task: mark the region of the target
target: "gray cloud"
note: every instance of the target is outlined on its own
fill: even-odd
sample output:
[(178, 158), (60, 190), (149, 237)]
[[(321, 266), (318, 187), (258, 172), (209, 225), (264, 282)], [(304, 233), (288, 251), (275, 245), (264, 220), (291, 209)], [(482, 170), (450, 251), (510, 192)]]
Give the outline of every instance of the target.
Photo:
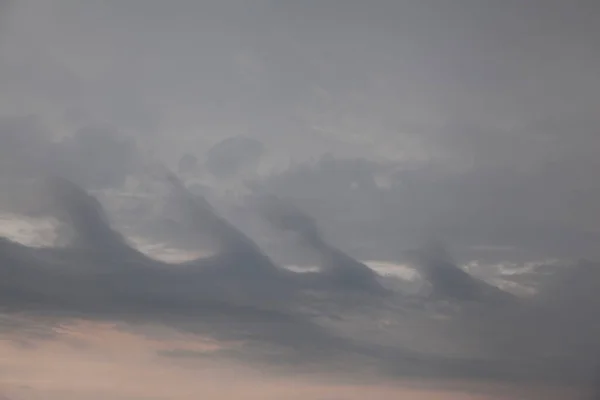
[[(364, 160), (325, 158), (312, 165), (301, 165), (262, 181), (255, 187), (258, 193), (270, 193), (293, 199), (321, 221), (324, 229), (352, 254), (364, 259), (402, 260), (404, 251), (418, 246), (429, 237), (440, 238), (458, 253), (460, 260), (466, 261), (478, 258), (492, 260), (502, 257), (517, 260), (528, 259), (597, 257), (598, 232), (594, 225), (595, 198), (600, 192), (590, 176), (588, 180), (580, 180), (577, 176), (561, 177), (567, 169), (555, 164), (534, 172), (520, 173), (507, 167), (483, 167), (460, 171), (448, 170), (444, 165), (434, 164), (419, 166), (403, 163), (387, 165), (377, 165)], [(492, 248), (487, 253), (477, 249), (486, 246), (495, 246), (503, 251), (494, 252)]]
[[(355, 259), (406, 260), (406, 252), (431, 237), (440, 238), (456, 255), (457, 264), (470, 260), (505, 261), (598, 258), (600, 188), (597, 184), (599, 107), (598, 5), (592, 1), (505, 1), (494, 4), (473, 0), (404, 2), (381, 0), (373, 4), (357, 0), (326, 2), (308, 1), (212, 2), (139, 0), (96, 2), (50, 0), (14, 2), (0, 11), (0, 176), (2, 204), (21, 210), (39, 199), (21, 195), (30, 178), (55, 172), (87, 188), (106, 190), (121, 186), (142, 153), (174, 167), (183, 154), (194, 154), (198, 165), (210, 164), (210, 149), (228, 137), (246, 137), (271, 151), (249, 157), (260, 160), (260, 179), (248, 186), (255, 195), (273, 194), (294, 201), (319, 223), (318, 249), (355, 263)], [(76, 251), (34, 250), (2, 241), (2, 253), (11, 265), (3, 267), (3, 296), (9, 304), (48, 304), (49, 309), (74, 304), (90, 309), (114, 295), (111, 313), (127, 302), (130, 313), (146, 311), (151, 300), (162, 299), (165, 309), (203, 309), (206, 299), (265, 306), (268, 295), (313, 289), (320, 278), (290, 279), (251, 239), (235, 226), (175, 184), (181, 212), (192, 231), (201, 232), (219, 252), (217, 257), (202, 262), (213, 275), (196, 279), (194, 264), (181, 266), (185, 274), (176, 277), (164, 271), (167, 267), (132, 251), (76, 187), (62, 187), (61, 214), (77, 234)], [(108, 247), (128, 260), (112, 264), (120, 277), (99, 288), (70, 270), (77, 263), (99, 273), (108, 263), (89, 252), (103, 253)], [(584, 319), (570, 323), (592, 326), (594, 289), (573, 305), (551, 305), (546, 327), (555, 328), (556, 315), (575, 315), (580, 306)], [(199, 168), (185, 176), (213, 194), (223, 181)], [(310, 304), (346, 306), (353, 301), (302, 299)], [(219, 210), (240, 198), (227, 192), (216, 199)], [(574, 333), (570, 337), (594, 348), (592, 338)], [(526, 336), (529, 328), (513, 336), (540, 351)], [(234, 161), (213, 170), (243, 170)], [(562, 293), (578, 291), (579, 283), (554, 290)], [(523, 320), (542, 318), (534, 306)], [(284, 314), (296, 301), (283, 296)], [(174, 286), (183, 287), (181, 297), (170, 298)], [(498, 317), (493, 327), (514, 324)], [(138, 281), (137, 268), (152, 270)], [(491, 339), (490, 348), (506, 345)], [(66, 283), (75, 292), (63, 292)], [(565, 346), (578, 355), (581, 349)]]
[(292, 204), (273, 197), (264, 200), (266, 204), (262, 207), (267, 220), (280, 229), (293, 231), (298, 234), (302, 244), (315, 251), (319, 256), (322, 273), (333, 282), (343, 287), (355, 288), (369, 292), (380, 293), (383, 289), (377, 280), (377, 274), (367, 266), (350, 257), (326, 242), (321, 235), (315, 221)]
[(432, 243), (416, 251), (411, 252), (412, 261), (427, 280), (432, 284), (433, 290), (433, 294), (442, 298), (448, 298), (487, 303), (505, 303), (511, 300), (511, 296), (504, 292), (473, 277), (458, 267), (453, 261), (444, 247), (439, 243)]
[(242, 169), (255, 167), (264, 151), (264, 145), (259, 141), (255, 139), (242, 136), (237, 136), (224, 139), (216, 144), (208, 151), (207, 155), (206, 166), (213, 175), (220, 177), (226, 177), (236, 173)]
[(132, 170), (135, 163), (135, 144), (129, 139), (113, 129), (100, 126), (88, 126), (80, 129), (72, 136), (61, 141), (56, 158), (58, 164), (57, 170), (60, 174), (89, 187), (96, 188), (118, 187), (123, 184), (126, 177)]
[[(250, 135), (276, 150), (270, 163), (282, 164), (284, 155), (300, 161), (324, 151), (373, 158), (440, 159), (457, 167), (487, 165), (536, 168), (550, 158), (568, 157), (570, 161), (591, 159), (598, 144), (592, 129), (597, 123), (597, 56), (593, 50), (594, 10), (592, 2), (580, 1), (577, 8), (558, 2), (533, 2), (527, 5), (509, 1), (494, 7), (467, 0), (449, 6), (436, 1), (399, 3), (382, 0), (374, 11), (355, 1), (325, 5), (311, 2), (302, 6), (264, 1), (249, 7), (238, 2), (217, 4), (181, 2), (165, 7), (157, 2), (87, 4), (60, 0), (15, 8), (6, 37), (5, 79), (10, 89), (4, 96), (14, 95), (7, 110), (43, 114), (46, 121), (73, 124), (73, 114), (91, 124), (105, 122), (146, 137), (163, 157), (175, 162), (184, 150), (203, 156), (212, 145), (231, 135)], [(54, 42), (51, 52), (45, 43)]]
[[(3, 240), (0, 253), (3, 258), (1, 297), (4, 311), (40, 313), (51, 316), (121, 319), (131, 322), (150, 321), (165, 323), (193, 332), (213, 335), (222, 339), (244, 340), (249, 346), (239, 354), (229, 355), (236, 359), (271, 364), (285, 362), (293, 366), (314, 365), (330, 366), (341, 365), (350, 361), (372, 365), (384, 376), (410, 376), (421, 377), (566, 380), (582, 378), (591, 362), (588, 345), (584, 350), (567, 347), (569, 357), (550, 361), (544, 358), (545, 345), (533, 347), (526, 335), (532, 328), (539, 334), (534, 343), (552, 343), (554, 335), (545, 334), (537, 328), (537, 320), (541, 317), (548, 328), (558, 328), (555, 322), (566, 315), (564, 307), (542, 299), (543, 308), (540, 313), (535, 303), (521, 305), (517, 303), (501, 312), (476, 301), (474, 313), (457, 314), (447, 323), (430, 325), (429, 329), (441, 329), (432, 337), (449, 335), (451, 343), (483, 322), (489, 330), (481, 330), (478, 339), (484, 346), (484, 353), (468, 351), (457, 358), (444, 355), (413, 350), (408, 343), (392, 345), (353, 336), (331, 328), (344, 321), (344, 314), (353, 309), (351, 293), (336, 293), (335, 286), (318, 286), (319, 274), (306, 281), (298, 275), (279, 269), (246, 236), (214, 213), (206, 202), (192, 196), (172, 174), (169, 179), (196, 224), (205, 221), (223, 244), (217, 256), (176, 266), (153, 261), (129, 247), (108, 224), (95, 200), (75, 185), (62, 181), (54, 182), (55, 197), (62, 205), (60, 217), (70, 223), (84, 242), (76, 241), (67, 249), (33, 249)], [(406, 329), (416, 329), (431, 318), (424, 314), (415, 319), (400, 311), (408, 305), (401, 296), (388, 305), (358, 296), (365, 324), (374, 323), (380, 311), (389, 312)], [(509, 336), (504, 326), (519, 320), (521, 315), (530, 315), (520, 327), (512, 326)], [(494, 349), (512, 338), (519, 342), (498, 354)], [(322, 309), (333, 307), (337, 316), (323, 326), (318, 320), (332, 318)], [(574, 307), (596, 304), (585, 298), (575, 301)], [(443, 288), (446, 283), (433, 279), (432, 283)], [(313, 299), (314, 290), (322, 294)], [(345, 264), (349, 258), (340, 254)], [(568, 366), (570, 374), (563, 373)]]
[[(15, 12), (8, 38), (16, 45), (6, 63), (37, 65), (36, 69), (26, 74), (16, 68), (12, 85), (20, 96), (52, 98), (54, 105), (47, 108), (77, 108), (94, 120), (103, 119), (120, 127), (140, 131), (183, 131), (175, 137), (159, 142), (172, 150), (195, 144), (203, 152), (202, 145), (217, 142), (226, 132), (250, 133), (295, 156), (318, 152), (318, 147), (343, 152), (389, 153), (451, 156), (457, 163), (476, 146), (479, 161), (517, 156), (498, 151), (498, 145), (514, 150), (512, 139), (519, 140), (519, 163), (527, 161), (538, 136), (529, 132), (532, 123), (575, 110), (592, 110), (597, 97), (592, 36), (594, 25), (592, 3), (582, 2), (578, 8), (556, 2), (525, 5), (509, 2), (493, 8), (467, 0), (449, 6), (437, 2), (401, 3), (382, 1), (375, 11), (355, 1), (325, 5), (313, 2), (303, 6), (265, 2), (249, 7), (234, 1), (221, 5), (178, 3), (166, 8), (157, 2), (85, 4), (56, 1)], [(475, 126), (484, 133), (447, 133), (458, 126)], [(52, 52), (42, 50), (45, 40), (56, 43)], [(29, 55), (17, 50), (28, 44)], [(45, 13), (35, 11), (41, 7), (53, 10)], [(54, 69), (58, 77), (48, 76)]]
[(13, 117), (0, 118), (0, 144), (2, 148), (2, 161), (4, 172), (1, 177), (3, 181), (38, 178), (40, 174), (65, 176), (79, 183), (95, 189), (113, 188), (122, 185), (128, 174), (132, 172), (136, 163), (139, 163), (138, 150), (131, 139), (111, 127), (99, 125), (87, 125), (61, 139), (53, 140), (53, 132), (46, 127), (40, 119), (33, 116)]

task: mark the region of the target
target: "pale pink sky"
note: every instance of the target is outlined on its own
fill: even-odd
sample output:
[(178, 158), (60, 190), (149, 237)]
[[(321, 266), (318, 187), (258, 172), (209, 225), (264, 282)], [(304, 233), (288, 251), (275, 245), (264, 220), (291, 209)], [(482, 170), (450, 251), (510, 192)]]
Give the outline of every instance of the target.
[[(9, 340), (0, 340), (0, 392), (12, 400), (43, 400), (150, 399), (195, 400), (199, 398), (210, 400), (232, 399), (265, 400), (361, 400), (366, 398), (380, 400), (403, 399), (476, 400), (577, 398), (554, 389), (549, 392), (517, 390), (479, 386), (476, 394), (469, 394), (467, 389), (476, 385), (462, 385), (463, 390), (435, 389), (431, 386), (400, 384), (357, 385), (321, 378), (266, 376), (260, 370), (211, 361), (211, 365), (197, 361), (177, 362), (157, 355), (155, 351), (163, 349), (185, 349), (210, 352), (223, 346), (236, 346), (236, 343), (219, 344), (214, 341), (164, 330), (155, 338), (123, 331), (110, 324), (89, 323), (80, 321), (60, 329), (58, 338), (36, 342), (34, 346), (25, 346)], [(495, 394), (482, 394), (485, 390)]]

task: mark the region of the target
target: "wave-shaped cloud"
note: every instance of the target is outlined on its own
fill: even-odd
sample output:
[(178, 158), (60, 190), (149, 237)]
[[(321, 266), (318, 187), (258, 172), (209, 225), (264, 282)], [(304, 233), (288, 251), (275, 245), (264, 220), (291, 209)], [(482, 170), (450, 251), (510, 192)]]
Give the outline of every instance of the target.
[[(177, 264), (169, 264), (152, 259), (130, 247), (124, 238), (111, 227), (99, 203), (77, 185), (61, 179), (49, 181), (53, 215), (72, 228), (75, 239), (65, 248), (32, 248), (3, 239), (0, 243), (1, 267), (0, 299), (5, 311), (14, 313), (31, 312), (56, 318), (83, 316), (96, 319), (119, 319), (131, 322), (150, 321), (169, 324), (183, 330), (246, 343), (240, 351), (221, 353), (222, 357), (294, 368), (304, 365), (318, 365), (343, 371), (342, 364), (373, 365), (380, 374), (396, 376), (493, 378), (506, 379), (542, 378), (551, 380), (574, 379), (585, 372), (593, 358), (571, 347), (567, 356), (553, 359), (544, 358), (541, 346), (522, 355), (520, 350), (548, 335), (536, 329), (539, 338), (526, 337), (540, 314), (533, 305), (516, 301), (499, 308), (490, 304), (482, 294), (485, 286), (474, 278), (461, 274), (451, 280), (442, 270), (454, 271), (454, 267), (440, 265), (433, 251), (421, 263), (429, 267), (431, 284), (440, 289), (438, 301), (455, 302), (460, 313), (449, 311), (447, 322), (435, 322), (428, 310), (428, 299), (412, 302), (400, 295), (376, 290), (375, 273), (364, 265), (326, 244), (309, 217), (285, 203), (269, 203), (269, 218), (281, 227), (297, 231), (305, 243), (325, 254), (322, 272), (299, 274), (279, 267), (248, 237), (216, 213), (206, 201), (191, 194), (175, 176), (168, 173), (167, 178), (194, 226), (215, 235), (220, 250), (213, 256)], [(421, 338), (419, 346), (400, 340), (391, 343), (353, 333), (356, 329), (375, 323), (380, 312), (393, 319), (402, 331), (429, 331), (430, 338)], [(438, 354), (414, 350), (444, 337), (450, 347)], [(548, 315), (563, 315), (565, 309), (544, 301)], [(358, 311), (363, 321), (353, 327), (345, 320)], [(545, 327), (564, 328), (554, 325), (555, 317), (548, 317)], [(477, 340), (479, 346), (462, 346), (463, 341)], [(522, 322), (522, 326), (512, 326), (509, 333), (505, 326), (516, 321)], [(476, 331), (477, 324), (486, 324), (488, 328)], [(468, 303), (462, 303), (462, 294), (467, 295)], [(513, 342), (511, 349), (501, 347)], [(166, 352), (165, 357), (177, 357)]]

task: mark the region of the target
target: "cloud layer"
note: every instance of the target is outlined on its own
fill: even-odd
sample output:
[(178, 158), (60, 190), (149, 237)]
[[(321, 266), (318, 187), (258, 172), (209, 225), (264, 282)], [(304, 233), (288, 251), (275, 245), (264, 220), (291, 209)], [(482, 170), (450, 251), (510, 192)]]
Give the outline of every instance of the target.
[[(243, 347), (216, 352), (217, 359), (294, 370), (330, 370), (354, 376), (521, 380), (565, 383), (589, 378), (597, 363), (599, 326), (596, 322), (600, 231), (598, 170), (600, 89), (597, 4), (592, 1), (506, 1), (493, 5), (474, 0), (402, 2), (379, 0), (372, 5), (359, 0), (286, 2), (229, 0), (214, 2), (140, 0), (98, 2), (25, 0), (0, 2), (0, 211), (56, 221), (59, 241), (51, 248), (34, 248), (0, 239), (0, 305), (9, 318), (33, 313), (36, 324), (6, 322), (1, 330), (53, 335), (57, 323), (77, 318), (168, 325), (179, 331), (244, 343)], [(159, 262), (131, 246), (133, 231), (136, 238), (184, 244), (187, 250), (211, 255), (180, 263)], [(516, 284), (527, 280), (538, 292), (529, 298), (514, 297), (490, 284), (491, 266), (536, 265), (513, 279)], [(425, 288), (404, 291), (372, 270), (366, 260), (412, 266)], [(159, 357), (170, 360), (204, 359), (205, 354), (166, 349)], [(309, 272), (293, 272), (284, 264), (317, 264)]]

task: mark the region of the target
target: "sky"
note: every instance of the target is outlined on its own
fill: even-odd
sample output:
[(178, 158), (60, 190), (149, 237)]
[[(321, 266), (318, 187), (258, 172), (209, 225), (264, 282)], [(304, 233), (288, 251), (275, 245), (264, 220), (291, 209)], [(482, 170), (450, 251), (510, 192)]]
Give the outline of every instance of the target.
[[(208, 366), (199, 361), (168, 362), (151, 352), (157, 349), (175, 347), (209, 353), (219, 348), (219, 344), (163, 330), (159, 333), (162, 337), (158, 340), (115, 329), (111, 324), (96, 324), (77, 321), (60, 329), (60, 339), (43, 343), (34, 349), (25, 345), (15, 347), (2, 343), (3, 358), (0, 365), (5, 372), (0, 382), (0, 387), (7, 388), (5, 396), (32, 399), (99, 399), (108, 397), (116, 399), (194, 399), (200, 394), (211, 399), (229, 399), (233, 398), (256, 399), (360, 399), (366, 396), (376, 396), (382, 399), (393, 399), (404, 396), (414, 399), (482, 400), (487, 399), (508, 399), (515, 395), (537, 399), (536, 395), (565, 396), (569, 392), (546, 393), (529, 388), (505, 391), (496, 397), (485, 395), (485, 386), (471, 385), (474, 392), (470, 394), (463, 389), (445, 389), (418, 382), (374, 385), (329, 381), (302, 376), (293, 378), (270, 377), (247, 368), (225, 364)], [(58, 368), (51, 367), (58, 364)]]
[[(186, 153), (197, 158), (195, 179), (221, 193), (244, 191), (249, 180), (267, 191), (294, 198), (313, 214), (326, 215), (323, 226), (339, 244), (356, 256), (398, 258), (393, 249), (410, 247), (425, 237), (439, 236), (466, 253), (474, 246), (520, 247), (510, 256), (526, 258), (597, 256), (594, 244), (598, 234), (596, 166), (598, 88), (595, 2), (544, 1), (488, 3), (463, 0), (449, 4), (438, 1), (400, 2), (383, 0), (370, 7), (359, 1), (329, 2), (205, 2), (179, 1), (167, 6), (160, 1), (90, 2), (54, 1), (18, 1), (5, 6), (2, 33), (2, 126), (20, 126), (22, 146), (37, 133), (58, 140), (82, 130), (101, 130), (136, 141), (144, 152), (174, 167)], [(97, 147), (90, 158), (81, 147), (63, 169), (75, 170), (93, 157), (97, 165), (110, 156), (113, 179), (127, 171), (131, 151), (104, 139), (103, 156)], [(231, 137), (238, 140), (220, 162), (208, 162), (211, 147)], [(366, 237), (346, 237), (359, 226), (379, 243), (364, 251), (356, 247)], [(320, 159), (328, 154), (335, 162)], [(353, 193), (346, 205), (339, 203)]]
[[(407, 264), (429, 262), (411, 252), (433, 242), (443, 243), (454, 263), (488, 282), (529, 279), (530, 271), (589, 260), (590, 264), (600, 260), (600, 184), (597, 179), (600, 117), (600, 5), (591, 0), (480, 1), (476, 0), (336, 0), (174, 1), (147, 0), (0, 0), (0, 232), (25, 244), (74, 236), (68, 229), (49, 233), (48, 217), (67, 220), (83, 252), (101, 244), (103, 250), (128, 252), (109, 230), (92, 230), (89, 225), (106, 222), (76, 190), (63, 185), (62, 207), (31, 182), (49, 175), (66, 178), (96, 197), (107, 213), (106, 221), (139, 247), (170, 263), (236, 248), (267, 264), (310, 266), (321, 263), (331, 285), (375, 283), (366, 266), (376, 263), (405, 271)], [(79, 354), (59, 343), (43, 344), (38, 356), (7, 343), (1, 369), (10, 372), (4, 382), (44, 381), (61, 397), (69, 385), (64, 376), (44, 376), (35, 366), (43, 356), (66, 365), (85, 364), (93, 377), (95, 368), (121, 368), (118, 361), (98, 360), (96, 354)], [(203, 390), (227, 393), (228, 387), (200, 388), (186, 369), (159, 362), (151, 368), (139, 358), (131, 361), (136, 374), (165, 374), (186, 393)], [(292, 217), (283, 229), (267, 222), (264, 213), (272, 196), (294, 204), (314, 222)], [(174, 172), (191, 194), (203, 196), (208, 203), (191, 206), (180, 188), (156, 183), (163, 167)], [(353, 398), (353, 390), (306, 384), (306, 398)], [(141, 337), (106, 328), (114, 338), (139, 343), (148, 354), (157, 351)], [(92, 378), (82, 378), (80, 399), (100, 396)], [(289, 391), (287, 384), (255, 378), (257, 390)], [(233, 293), (228, 299), (255, 299), (236, 285), (219, 281)], [(147, 398), (124, 385), (122, 398)], [(68, 292), (66, 303), (74, 304), (81, 294)], [(13, 398), (37, 398), (26, 390)], [(167, 291), (182, 303), (186, 294)], [(110, 323), (120, 319), (110, 305)], [(80, 334), (92, 341), (88, 324)], [(22, 227), (23, 223), (38, 225), (32, 232)], [(174, 398), (163, 392), (155, 398)]]

